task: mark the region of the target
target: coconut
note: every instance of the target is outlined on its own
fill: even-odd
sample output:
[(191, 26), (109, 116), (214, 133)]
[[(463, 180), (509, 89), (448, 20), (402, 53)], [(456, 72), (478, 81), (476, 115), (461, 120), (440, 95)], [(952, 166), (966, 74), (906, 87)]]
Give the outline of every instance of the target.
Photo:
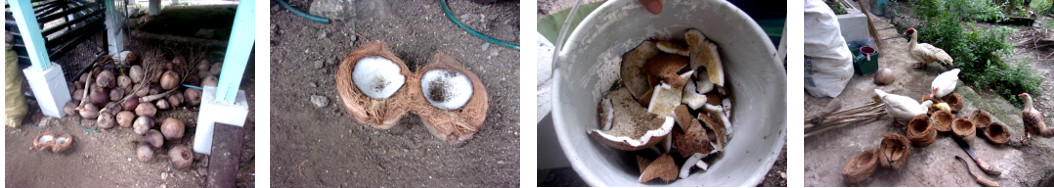
[(96, 125), (100, 128), (104, 129), (108, 129), (114, 127), (116, 124), (114, 115), (108, 112), (101, 112), (98, 118), (97, 119)]
[(94, 87), (90, 92), (88, 102), (96, 105), (97, 106), (101, 106), (108, 102), (110, 102), (109, 96), (109, 92), (104, 88), (98, 87)]
[(145, 103), (140, 103), (135, 109), (136, 115), (139, 116), (148, 116), (152, 117), (156, 114), (157, 110), (157, 108), (151, 103), (147, 102)]
[(131, 86), (132, 85), (132, 81), (130, 77), (125, 75), (122, 75), (117, 78), (117, 86), (121, 88), (127, 88)]
[(52, 149), (53, 152), (58, 153), (63, 151), (69, 148), (72, 144), (74, 140), (72, 136), (72, 135), (68, 134), (68, 133), (55, 137), (54, 142)]
[(879, 157), (876, 154), (879, 148), (872, 148), (874, 149), (869, 149), (857, 155), (850, 159), (849, 163), (844, 167), (841, 173), (844, 180), (848, 183), (858, 183), (863, 181), (869, 178), (877, 168), (878, 164), (877, 162)]
[(160, 81), (161, 85), (164, 90), (170, 90), (176, 88), (179, 84), (180, 80), (179, 75), (175, 73), (176, 72), (169, 70), (171, 71), (166, 71), (162, 76), (161, 80)]
[(150, 89), (148, 88), (138, 88), (140, 89), (136, 90), (134, 94), (138, 97), (143, 97), (149, 95)]
[(914, 117), (908, 124), (907, 137), (915, 146), (924, 147), (932, 144), (935, 139), (936, 135), (936, 131), (926, 115), (922, 114)]
[(124, 90), (123, 88), (114, 88), (110, 90), (109, 94), (108, 98), (109, 96), (110, 101), (115, 102), (120, 100), (123, 98)]
[(64, 106), (63, 111), (64, 111), (66, 115), (73, 115), (77, 113), (76, 106), (77, 108), (77, 105), (74, 101), (70, 101)]
[(976, 110), (971, 114), (970, 119), (971, 121), (975, 127), (975, 128), (983, 130), (991, 123), (991, 118), (989, 114), (985, 111), (981, 110)]
[(38, 150), (42, 150), (52, 146), (54, 145), (54, 141), (55, 137), (51, 132), (46, 132), (39, 134), (34, 138), (33, 143), (33, 147)]
[(974, 137), (976, 137), (975, 133), (976, 133), (975, 127), (972, 122), (965, 118), (957, 118), (952, 125), (952, 129), (954, 134), (959, 137), (966, 141), (972, 141)]
[(952, 93), (942, 98), (942, 101), (946, 102), (952, 109), (953, 114), (954, 113), (958, 113), (962, 108), (963, 107), (962, 102), (962, 96), (957, 93)]
[(471, 83), (465, 75), (457, 72), (445, 70), (432, 70), (424, 74), (421, 79), (422, 92), (425, 94), (425, 99), (435, 107), (446, 110), (455, 110), (465, 105), (471, 97), (472, 87)]
[(932, 123), (935, 129), (940, 132), (947, 132), (952, 130), (951, 125), (954, 120), (954, 115), (949, 112), (943, 111), (937, 110), (939, 111), (935, 111), (931, 118), (933, 121)]
[(902, 135), (895, 133), (891, 133), (883, 136), (878, 154), (879, 155), (880, 163), (883, 167), (890, 167), (894, 169), (899, 169), (906, 164), (911, 149), (908, 138)]
[(620, 67), (620, 75), (622, 82), (629, 90), (633, 97), (640, 99), (654, 86), (649, 84), (644, 66), (648, 60), (660, 53), (655, 42), (650, 40), (643, 42), (630, 51), (624, 54), (622, 60)]
[(1006, 126), (1001, 123), (997, 122), (991, 122), (984, 131), (986, 138), (991, 142), (995, 144), (1000, 145), (1007, 143), (1010, 139), (1010, 133)]
[(148, 144), (144, 142), (143, 142), (139, 144), (138, 145), (136, 151), (137, 159), (141, 162), (149, 162), (153, 159), (154, 155), (154, 149)]
[(161, 148), (165, 140), (163, 134), (157, 130), (153, 129), (150, 129), (150, 130), (146, 132), (145, 137), (146, 143), (148, 143), (151, 147), (156, 148)]
[(201, 59), (196, 66), (197, 76), (199, 78), (203, 78), (209, 75), (210, 75), (209, 69), (211, 68), (211, 62), (207, 59)]
[(600, 127), (591, 129), (587, 131), (592, 138), (607, 146), (626, 151), (635, 151), (650, 147), (656, 144), (673, 129), (675, 120), (671, 117), (662, 117), (647, 112), (645, 108), (637, 104), (633, 99), (627, 87), (621, 88), (608, 92), (598, 105)]
[(639, 155), (637, 155), (637, 162), (640, 173), (643, 174), (648, 166), (652, 161), (652, 160), (643, 157)]
[(99, 115), (99, 108), (94, 105), (90, 103), (86, 103), (79, 112), (81, 116), (82, 117), (86, 119), (94, 119), (98, 117)]
[(878, 85), (885, 85), (893, 82), (895, 78), (895, 76), (892, 70), (887, 68), (880, 68), (874, 75), (874, 83)]
[(170, 106), (167, 101), (168, 100), (156, 100), (156, 105), (157, 109), (162, 110), (167, 110), (171, 107)]
[(118, 125), (122, 127), (131, 127), (135, 119), (135, 114), (130, 111), (122, 111), (117, 114), (115, 118), (116, 120)]
[(193, 154), (187, 146), (183, 145), (177, 145), (170, 148), (169, 152), (169, 156), (172, 166), (177, 169), (186, 169), (190, 167), (193, 162)]
[(108, 70), (103, 70), (105, 71), (100, 72), (96, 78), (97, 79), (93, 82), (99, 87), (106, 88), (110, 88), (116, 85), (115, 83), (116, 79), (116, 78), (113, 72)]
[(171, 140), (176, 140), (182, 138), (184, 134), (185, 126), (183, 122), (177, 119), (173, 118), (168, 118), (164, 120), (161, 126), (161, 131), (166, 139)]
[[(414, 109), (415, 113), (422, 117), (426, 128), (436, 137), (453, 145), (458, 145), (472, 138), (474, 134), (482, 128), (487, 115), (489, 97), (485, 88), (477, 76), (452, 57), (443, 53), (436, 53), (430, 62), (422, 67), (412, 80), (424, 81), (428, 74), (437, 71), (441, 74), (446, 74), (453, 72), (466, 77), (471, 86), (466, 83), (461, 82), (462, 87), (447, 87), (440, 95), (447, 97), (447, 104), (459, 104), (458, 100), (464, 98), (454, 97), (454, 93), (461, 93), (455, 96), (470, 95), (466, 103), (455, 110), (449, 110), (444, 107), (451, 107), (459, 105), (415, 105), (404, 103)], [(412, 82), (409, 92), (410, 99), (418, 99), (414, 104), (427, 104), (422, 99), (437, 98), (434, 88), (425, 89), (424, 85), (436, 86), (437, 80), (429, 80), (429, 82)], [(464, 91), (455, 92), (451, 91), (459, 88), (472, 90), (469, 94)], [(628, 98), (625, 102), (633, 102), (632, 98)], [(663, 132), (668, 133), (669, 127)], [(458, 81), (452, 81), (449, 83), (458, 83)]]
[(196, 106), (201, 103), (201, 99), (202, 91), (197, 89), (186, 89), (184, 92), (184, 97), (186, 105), (191, 106)]
[(167, 100), (169, 104), (170, 105), (174, 108), (181, 106), (184, 100), (184, 96), (183, 93), (179, 92), (174, 92), (167, 96), (165, 100)]
[(83, 83), (87, 82), (88, 78), (88, 74), (81, 74), (81, 75), (78, 80), (79, 82), (83, 84)]
[(146, 133), (153, 126), (154, 122), (153, 118), (150, 116), (139, 116), (135, 121), (133, 124), (133, 129), (135, 133), (142, 135)]
[(201, 83), (202, 86), (214, 86), (214, 87), (218, 85), (218, 79), (216, 76), (208, 75), (210, 76), (206, 76)]
[(83, 100), (84, 94), (85, 91), (82, 89), (76, 89), (71, 95), (72, 100), (76, 101), (80, 101)]
[(221, 63), (216, 63), (212, 64), (208, 71), (210, 75), (219, 75), (221, 72), (223, 64)]
[[(416, 105), (408, 92), (417, 92), (413, 90), (405, 90), (399, 89), (407, 86), (397, 86), (402, 75), (402, 83), (412, 83), (416, 82), (403, 61), (390, 52), (384, 42), (374, 41), (366, 44), (348, 54), (341, 64), (335, 76), (338, 91), (345, 107), (352, 119), (361, 124), (366, 124), (379, 129), (388, 129), (395, 125), (402, 116), (409, 110), (410, 106)], [(390, 73), (390, 66), (359, 66), (360, 63), (383, 64), (391, 63), (397, 66), (399, 76), (392, 75), (380, 76), (386, 79), (368, 81), (387, 81), (373, 84), (356, 82), (355, 73), (358, 68), (372, 67), (386, 70)], [(185, 93), (186, 99), (199, 99), (200, 93), (195, 96)], [(359, 85), (373, 85), (369, 88), (362, 89)], [(198, 103), (188, 100), (188, 104), (195, 105)], [(364, 70), (363, 74), (378, 70)], [(383, 86), (378, 88), (373, 86)], [(368, 58), (372, 60), (364, 60)]]
[(153, 95), (157, 94), (161, 92), (161, 90), (160, 86), (159, 86), (155, 84), (155, 85), (148, 90), (148, 95)]
[(676, 179), (679, 171), (675, 161), (670, 155), (665, 153), (660, 156), (654, 161), (649, 164), (640, 177), (639, 181), (643, 183), (657, 178), (667, 182), (672, 181)]
[[(153, 78), (149, 78), (150, 83), (155, 84), (159, 84), (161, 80), (161, 79), (169, 69), (168, 68), (160, 69), (162, 70), (166, 70), (160, 73), (162, 74), (152, 74)], [(169, 64), (167, 63), (162, 63), (163, 66), (169, 66)]]
[(140, 97), (136, 96), (134, 96), (122, 102), (121, 106), (123, 111), (133, 111), (139, 104), (140, 103), (139, 100)]

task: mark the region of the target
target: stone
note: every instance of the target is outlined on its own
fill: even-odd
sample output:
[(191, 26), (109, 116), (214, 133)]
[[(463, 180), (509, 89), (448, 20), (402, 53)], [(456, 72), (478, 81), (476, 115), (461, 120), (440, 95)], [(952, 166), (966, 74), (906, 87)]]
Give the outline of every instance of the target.
[(321, 60), (315, 60), (313, 63), (313, 64), (316, 69), (320, 69), (324, 66), (324, 62)]
[(316, 95), (312, 95), (310, 98), (310, 101), (317, 107), (324, 107), (328, 105), (328, 98), (327, 98), (323, 96)]
[(356, 16), (355, 8), (352, 6), (355, 4), (355, 0), (317, 0), (312, 2), (308, 12), (311, 14), (317, 16), (329, 18), (335, 20), (345, 20), (350, 19)]

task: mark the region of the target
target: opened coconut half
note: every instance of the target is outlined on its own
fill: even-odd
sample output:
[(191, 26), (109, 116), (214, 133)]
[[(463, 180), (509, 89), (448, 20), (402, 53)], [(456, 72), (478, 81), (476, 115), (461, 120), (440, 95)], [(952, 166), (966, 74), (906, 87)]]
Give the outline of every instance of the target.
[(1010, 133), (1006, 126), (1001, 123), (997, 122), (991, 122), (984, 131), (986, 138), (991, 142), (995, 144), (1000, 145), (1007, 143), (1010, 139)]
[(955, 135), (961, 138), (966, 141), (972, 141), (976, 137), (975, 132), (976, 134), (976, 129), (973, 123), (965, 118), (958, 118), (952, 123), (952, 128)]
[(932, 122), (935, 129), (940, 132), (946, 132), (951, 131), (951, 125), (954, 120), (954, 115), (949, 112), (940, 110), (934, 112), (931, 118), (933, 120)]
[(843, 169), (841, 173), (844, 180), (848, 183), (858, 183), (863, 181), (870, 177), (877, 168), (878, 166), (878, 158), (879, 158), (876, 154), (879, 148), (872, 148), (874, 149), (869, 149), (851, 158), (847, 165)]
[(439, 139), (447, 142), (452, 145), (458, 145), (472, 138), (482, 127), (487, 115), (489, 98), (486, 90), (479, 78), (451, 56), (443, 53), (436, 53), (430, 62), (417, 71), (413, 79), (418, 81), (408, 83), (412, 86), (408, 93), (415, 102), (413, 106), (415, 113), (423, 118), (423, 122), (430, 132)]
[(931, 124), (928, 118), (925, 114), (923, 114), (914, 117), (909, 123), (907, 129), (907, 136), (910, 141), (915, 145), (920, 147), (924, 147), (929, 145), (933, 143), (936, 137), (936, 130)]
[(398, 121), (408, 110), (408, 106), (412, 102), (410, 94), (401, 89), (407, 84), (414, 82), (410, 72), (405, 63), (389, 50), (384, 42), (378, 41), (372, 41), (349, 53), (342, 62), (336, 74), (336, 83), (341, 99), (351, 118), (362, 124), (366, 124), (379, 129), (388, 129), (395, 125)]
[(991, 122), (991, 118), (989, 114), (985, 111), (981, 110), (976, 110), (971, 114), (970, 119), (973, 124), (977, 129), (984, 130)]
[(884, 135), (880, 145), (879, 154), (880, 164), (884, 167), (890, 167), (897, 170), (906, 164), (911, 149), (910, 147), (908, 138), (902, 135), (894, 133)]

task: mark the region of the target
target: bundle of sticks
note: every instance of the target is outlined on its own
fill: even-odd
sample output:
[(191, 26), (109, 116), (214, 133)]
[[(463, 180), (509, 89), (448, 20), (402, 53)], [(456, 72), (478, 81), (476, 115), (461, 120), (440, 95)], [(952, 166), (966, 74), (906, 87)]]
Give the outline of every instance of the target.
[(874, 95), (872, 102), (863, 106), (858, 107), (842, 111), (838, 111), (842, 108), (841, 99), (836, 98), (829, 103), (819, 115), (806, 118), (805, 123), (805, 137), (819, 134), (826, 131), (842, 127), (846, 125), (857, 124), (873, 121), (885, 114), (885, 105), (881, 99)]

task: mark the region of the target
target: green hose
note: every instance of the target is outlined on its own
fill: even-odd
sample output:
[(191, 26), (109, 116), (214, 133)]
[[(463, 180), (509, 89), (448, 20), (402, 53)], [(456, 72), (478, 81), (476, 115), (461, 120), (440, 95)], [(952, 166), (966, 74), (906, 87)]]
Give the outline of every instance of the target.
[(519, 50), (519, 45), (517, 44), (511, 43), (504, 41), (485, 35), (466, 26), (455, 18), (449, 9), (446, 0), (440, 0), (441, 5), (447, 17), (457, 25), (461, 28), (474, 36), (499, 45)]
[(330, 20), (327, 18), (320, 17), (312, 15), (309, 14), (296, 9), (287, 3), (283, 0), (276, 0), (281, 6), (288, 10), (296, 15), (309, 20), (321, 23), (329, 24)]
[(97, 130), (89, 129), (84, 127), (82, 123), (83, 117), (79, 116), (78, 117), (78, 124), (83, 130), (93, 132), (98, 133), (101, 131)]

